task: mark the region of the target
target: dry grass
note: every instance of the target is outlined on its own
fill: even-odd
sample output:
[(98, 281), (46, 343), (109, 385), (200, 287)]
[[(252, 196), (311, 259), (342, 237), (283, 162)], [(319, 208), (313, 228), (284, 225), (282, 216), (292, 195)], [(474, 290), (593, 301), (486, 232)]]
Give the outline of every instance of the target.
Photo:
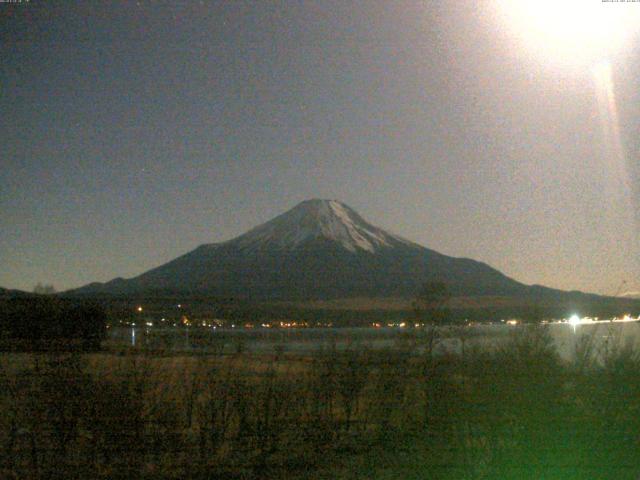
[(439, 478), (443, 479), (636, 478), (640, 455), (640, 357), (631, 346), (612, 344), (599, 352), (583, 349), (579, 364), (561, 362), (545, 328), (513, 329), (512, 337), (497, 350), (470, 349), (463, 355), (432, 355), (418, 352), (416, 343), (399, 343), (395, 348), (377, 352), (357, 347), (340, 353), (329, 350), (305, 357), (288, 354), (179, 355), (121, 354), (49, 355), (7, 354), (0, 357), (0, 478)]

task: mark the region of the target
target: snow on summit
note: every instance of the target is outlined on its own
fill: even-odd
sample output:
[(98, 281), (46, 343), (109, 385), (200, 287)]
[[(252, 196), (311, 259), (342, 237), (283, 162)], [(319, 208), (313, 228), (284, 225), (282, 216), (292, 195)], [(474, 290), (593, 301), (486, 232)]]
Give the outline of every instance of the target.
[(268, 222), (253, 229), (230, 242), (242, 248), (253, 248), (274, 247), (282, 249), (294, 249), (305, 242), (318, 238), (323, 238), (337, 242), (349, 251), (363, 250), (373, 253), (382, 248), (391, 247), (400, 243), (410, 243), (394, 235), (388, 233), (368, 223), (352, 209), (343, 203), (335, 200), (314, 199), (302, 202), (290, 210)]

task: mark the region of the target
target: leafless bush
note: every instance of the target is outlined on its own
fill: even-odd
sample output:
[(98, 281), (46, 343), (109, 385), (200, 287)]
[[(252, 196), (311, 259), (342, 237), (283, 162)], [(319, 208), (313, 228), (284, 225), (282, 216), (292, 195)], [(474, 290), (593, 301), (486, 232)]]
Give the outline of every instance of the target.
[(414, 349), (411, 341), (387, 350), (371, 351), (355, 345), (343, 352), (332, 348), (307, 357), (255, 355), (155, 357), (136, 353), (131, 355), (5, 356), (0, 360), (0, 478), (284, 478), (349, 455), (355, 450), (375, 464), (374, 451), (413, 450), (427, 472), (440, 461), (448, 464), (447, 474), (436, 478), (520, 478), (524, 467), (531, 478), (553, 478), (554, 467), (571, 461), (578, 478), (626, 478), (607, 474), (599, 465), (637, 465), (640, 461), (640, 357), (635, 345), (610, 338), (598, 351), (588, 339), (578, 344), (575, 363), (561, 362), (545, 327), (528, 326), (512, 330), (508, 339), (492, 350), (473, 345), (463, 355)]

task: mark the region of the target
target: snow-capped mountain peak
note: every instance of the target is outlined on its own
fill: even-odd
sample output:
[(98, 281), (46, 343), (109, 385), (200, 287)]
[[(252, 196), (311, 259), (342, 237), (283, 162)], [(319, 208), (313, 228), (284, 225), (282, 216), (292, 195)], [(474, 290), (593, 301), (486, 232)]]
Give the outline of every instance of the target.
[(338, 243), (347, 250), (354, 252), (361, 250), (373, 253), (383, 248), (387, 248), (400, 243), (411, 243), (374, 226), (368, 223), (350, 207), (343, 203), (336, 200), (314, 199), (302, 202), (290, 210), (268, 222), (257, 227), (229, 242), (243, 249), (273, 247), (286, 250), (293, 250), (309, 240), (324, 238)]

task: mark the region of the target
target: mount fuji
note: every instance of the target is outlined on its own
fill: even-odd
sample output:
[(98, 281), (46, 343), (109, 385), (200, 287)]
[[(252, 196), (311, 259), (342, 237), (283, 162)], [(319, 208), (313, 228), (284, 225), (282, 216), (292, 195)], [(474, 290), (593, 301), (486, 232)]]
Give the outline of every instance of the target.
[(442, 281), (447, 283), (452, 294), (459, 296), (555, 296), (566, 292), (519, 283), (486, 264), (466, 258), (456, 258), (444, 255), (388, 232), (369, 223), (347, 205), (335, 200), (315, 199), (304, 201), (285, 213), (233, 239), (220, 243), (205, 244), (165, 264), (130, 279), (117, 278), (106, 283), (93, 283), (65, 293), (96, 295), (196, 295), (225, 296), (261, 300), (330, 299), (365, 297), (413, 297), (424, 282)]

